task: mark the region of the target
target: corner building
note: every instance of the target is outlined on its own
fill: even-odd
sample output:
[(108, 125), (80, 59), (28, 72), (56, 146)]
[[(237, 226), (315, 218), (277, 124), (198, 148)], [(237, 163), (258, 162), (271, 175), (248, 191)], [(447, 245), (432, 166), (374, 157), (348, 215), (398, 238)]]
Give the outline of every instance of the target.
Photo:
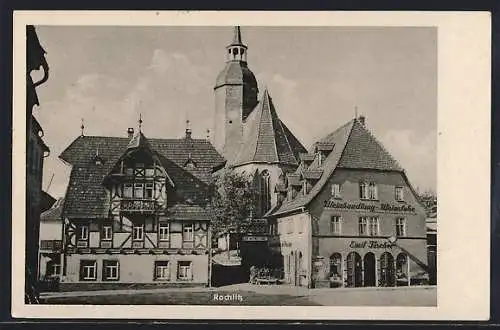
[(319, 287), (406, 286), (428, 282), (425, 212), (403, 169), (367, 129), (364, 116), (352, 120), (314, 144), (309, 153), (300, 155), (301, 163), (295, 172), (288, 174), (281, 190), (277, 192), (283, 202), (278, 207), (267, 214), (269, 221), (275, 224), (274, 248), (280, 251), (283, 258), (285, 282), (300, 286)]

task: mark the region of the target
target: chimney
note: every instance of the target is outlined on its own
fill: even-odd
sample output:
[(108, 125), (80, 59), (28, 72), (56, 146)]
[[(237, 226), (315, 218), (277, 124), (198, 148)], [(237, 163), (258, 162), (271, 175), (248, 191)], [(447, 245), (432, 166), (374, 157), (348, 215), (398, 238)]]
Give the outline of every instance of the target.
[(360, 117), (359, 115), (359, 121), (364, 128), (365, 124), (365, 116), (361, 115)]
[(132, 139), (131, 138), (133, 137), (134, 133), (134, 129), (132, 128), (128, 128), (127, 132), (128, 136), (128, 138)]

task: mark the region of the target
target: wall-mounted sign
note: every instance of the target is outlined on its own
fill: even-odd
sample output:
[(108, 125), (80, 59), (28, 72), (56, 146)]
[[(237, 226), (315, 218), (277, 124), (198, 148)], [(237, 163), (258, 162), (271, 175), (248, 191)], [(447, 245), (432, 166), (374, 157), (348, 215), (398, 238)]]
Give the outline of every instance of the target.
[(328, 208), (346, 209), (355, 210), (363, 210), (371, 212), (379, 211), (396, 212), (415, 212), (415, 208), (412, 206), (407, 204), (399, 205), (392, 204), (388, 203), (374, 204), (370, 204), (363, 202), (354, 202), (356, 203), (348, 202), (341, 202), (334, 200), (326, 200), (323, 205)]
[(383, 242), (371, 240), (366, 240), (364, 241), (351, 241), (349, 245), (350, 248), (357, 249), (367, 248), (372, 249), (391, 249), (396, 246), (396, 244), (388, 242)]
[(244, 236), (243, 239), (243, 241), (250, 242), (263, 242), (268, 240), (267, 236)]

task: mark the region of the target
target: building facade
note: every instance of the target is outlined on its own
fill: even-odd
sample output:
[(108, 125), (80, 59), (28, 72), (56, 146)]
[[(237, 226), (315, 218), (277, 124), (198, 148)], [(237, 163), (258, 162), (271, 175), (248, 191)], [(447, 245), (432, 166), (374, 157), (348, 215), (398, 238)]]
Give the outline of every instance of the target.
[(302, 161), (296, 172), (287, 176), (286, 189), (281, 189), (282, 203), (277, 209), (268, 213), (270, 224), (275, 223), (276, 231), (274, 247), (279, 249), (283, 258), (285, 282), (300, 286), (319, 287), (399, 286), (426, 283), (428, 278), (425, 212), (403, 169), (365, 127), (365, 117), (360, 117), (349, 122), (314, 144), (309, 153), (301, 156)]
[[(42, 180), (44, 159), (51, 152), (43, 140), (44, 133), (41, 126), (33, 114), (34, 107), (39, 104), (36, 88), (47, 81), (49, 73), (49, 68), (45, 58), (45, 52), (40, 43), (34, 27), (32, 26), (27, 26), (26, 35), (27, 49), (26, 56), (26, 103), (27, 133), (26, 156), (26, 246), (25, 244), (26, 257), (25, 261), (26, 265), (26, 302), (31, 303), (36, 301), (38, 261), (39, 239), (39, 228), (43, 194), (42, 189)], [(34, 82), (31, 76), (31, 71), (35, 71), (43, 69), (43, 77), (38, 81)]]
[(61, 273), (62, 234), (63, 223), (62, 218), (62, 212), (64, 200), (61, 198), (54, 203), (50, 209), (42, 213), (40, 221), (39, 257), (38, 280), (44, 282), (52, 280), (59, 280)]
[(178, 139), (147, 139), (140, 128), (136, 134), (129, 128), (127, 138), (94, 136), (79, 136), (59, 157), (72, 166), (69, 185), (66, 195), (63, 212), (63, 245), (61, 289), (68, 290), (82, 287), (87, 289), (120, 287), (132, 284), (146, 286), (180, 286), (209, 285), (210, 217), (208, 206), (212, 173), (224, 164), (224, 160), (206, 139), (192, 139), (190, 129), (186, 129), (186, 137)]

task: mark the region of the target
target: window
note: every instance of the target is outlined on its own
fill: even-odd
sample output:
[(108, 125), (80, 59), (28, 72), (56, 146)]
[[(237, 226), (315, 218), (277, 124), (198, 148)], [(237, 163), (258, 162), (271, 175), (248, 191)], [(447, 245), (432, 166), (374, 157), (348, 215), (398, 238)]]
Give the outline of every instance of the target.
[(406, 219), (404, 218), (397, 218), (396, 221), (396, 235), (400, 237), (402, 236), (406, 236)]
[(321, 166), (323, 161), (323, 156), (322, 152), (319, 151), (318, 154), (318, 166)]
[(303, 195), (307, 195), (308, 191), (307, 190), (307, 183), (306, 179), (303, 179), (302, 185)]
[(368, 186), (368, 198), (371, 200), (376, 200), (378, 199), (377, 188), (376, 184), (374, 182), (370, 182)]
[(179, 261), (178, 264), (178, 279), (183, 280), (190, 280), (192, 276), (191, 266), (191, 262), (189, 261)]
[(340, 198), (340, 184), (333, 183), (331, 187), (331, 196), (334, 198)]
[(377, 186), (375, 182), (371, 182), (367, 183), (365, 182), (360, 182), (359, 187), (360, 195), (360, 199), (362, 199), (377, 200), (378, 198)]
[(160, 223), (158, 232), (159, 234), (159, 240), (160, 240), (164, 241), (169, 240), (169, 224), (167, 223)]
[(359, 235), (362, 236), (378, 236), (379, 234), (379, 221), (378, 217), (360, 217), (359, 222)]
[(135, 184), (134, 185), (134, 197), (137, 198), (144, 198), (144, 184), (142, 183), (137, 183)]
[(167, 261), (155, 261), (155, 280), (160, 281), (162, 281), (169, 280), (170, 276), (169, 271), (169, 262)]
[(342, 258), (341, 254), (337, 253), (335, 253), (330, 256), (330, 278), (336, 279), (338, 280), (342, 278)]
[(125, 168), (125, 174), (128, 176), (132, 176), (133, 174), (133, 169), (132, 167), (129, 167)]
[(82, 225), (78, 227), (78, 240), (88, 240), (88, 226), (84, 225)]
[(133, 240), (136, 241), (142, 241), (144, 238), (144, 226), (142, 225), (134, 225), (133, 228)]
[(332, 216), (331, 219), (330, 225), (330, 229), (333, 234), (340, 234), (341, 232), (341, 220), (340, 216)]
[(81, 260), (80, 263), (80, 280), (85, 281), (97, 280), (96, 279), (97, 264), (95, 260)]
[(154, 184), (152, 183), (146, 183), (145, 190), (145, 198), (149, 199), (153, 199)]
[(103, 260), (103, 280), (110, 281), (119, 279), (119, 265), (118, 260)]
[(133, 196), (132, 184), (124, 184), (123, 195), (126, 198), (132, 198)]
[(102, 229), (102, 240), (111, 240), (112, 238), (112, 226), (108, 225), (104, 225)]
[(186, 241), (193, 241), (194, 237), (193, 236), (193, 225), (192, 223), (190, 224), (184, 224), (183, 227), (183, 240)]
[(368, 229), (367, 218), (365, 217), (361, 217), (359, 220), (359, 235), (362, 236), (367, 236), (368, 234)]
[(404, 201), (404, 192), (403, 187), (395, 187), (395, 197), (396, 201)]
[(360, 199), (367, 199), (367, 184), (364, 182), (360, 182), (359, 187)]
[(370, 235), (373, 236), (378, 236), (379, 234), (379, 222), (378, 217), (371, 217), (370, 219), (369, 217), (370, 231)]
[(153, 177), (154, 175), (154, 168), (146, 168), (146, 172), (145, 172), (147, 177)]

